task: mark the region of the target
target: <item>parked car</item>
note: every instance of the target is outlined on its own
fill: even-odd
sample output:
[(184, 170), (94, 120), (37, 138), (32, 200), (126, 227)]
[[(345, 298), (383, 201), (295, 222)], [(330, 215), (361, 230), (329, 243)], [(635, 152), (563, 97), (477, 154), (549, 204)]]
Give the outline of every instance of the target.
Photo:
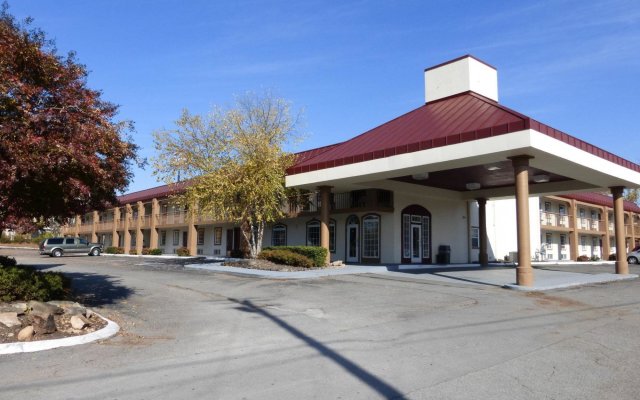
[(39, 246), (40, 254), (43, 255), (48, 255), (52, 257), (59, 257), (66, 253), (73, 254), (87, 254), (91, 256), (99, 256), (103, 250), (103, 245), (100, 243), (91, 243), (82, 238), (68, 237), (56, 237), (52, 238), (48, 238), (42, 241)]
[(640, 250), (636, 250), (629, 253), (627, 257), (627, 260), (629, 264), (638, 264), (640, 260)]

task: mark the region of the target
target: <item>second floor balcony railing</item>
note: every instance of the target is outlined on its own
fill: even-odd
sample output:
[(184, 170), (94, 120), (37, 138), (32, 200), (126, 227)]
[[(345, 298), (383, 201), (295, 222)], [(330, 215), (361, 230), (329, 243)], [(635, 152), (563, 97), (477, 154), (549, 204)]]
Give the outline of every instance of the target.
[(109, 220), (107, 221), (101, 221), (96, 224), (96, 230), (99, 231), (111, 231), (113, 228), (114, 224), (113, 220)]
[(92, 232), (93, 228), (93, 222), (83, 222), (79, 227), (79, 232), (84, 233), (88, 232)]
[(545, 226), (556, 227), (569, 228), (571, 225), (571, 219), (569, 215), (549, 212), (545, 211), (541, 211), (540, 214), (541, 225)]
[(157, 224), (161, 226), (164, 225), (183, 225), (188, 223), (188, 219), (187, 212), (183, 211), (179, 211), (175, 212), (171, 212), (159, 214), (158, 220)]
[(580, 230), (596, 231), (600, 231), (602, 226), (604, 229), (604, 222), (597, 219), (588, 218), (584, 217), (578, 217), (576, 223), (576, 228)]
[[(375, 189), (368, 189), (355, 191), (339, 193), (331, 193), (331, 212), (338, 212), (361, 211), (370, 210), (377, 210), (381, 211), (393, 209), (393, 192), (385, 190)], [(310, 213), (311, 214), (319, 212), (322, 206), (320, 193), (314, 192), (290, 200), (287, 209), (290, 215), (294, 216), (298, 214)]]

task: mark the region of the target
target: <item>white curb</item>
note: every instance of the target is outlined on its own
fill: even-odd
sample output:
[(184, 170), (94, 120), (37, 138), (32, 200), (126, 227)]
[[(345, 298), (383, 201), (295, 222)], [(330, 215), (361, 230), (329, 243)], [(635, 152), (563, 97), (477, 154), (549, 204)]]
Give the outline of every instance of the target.
[(84, 335), (56, 339), (35, 341), (31, 342), (19, 342), (0, 344), (0, 355), (28, 352), (33, 352), (52, 349), (54, 348), (72, 346), (88, 343), (109, 338), (117, 334), (120, 328), (118, 324), (106, 318), (99, 314), (94, 313), (107, 322), (107, 326), (97, 331)]

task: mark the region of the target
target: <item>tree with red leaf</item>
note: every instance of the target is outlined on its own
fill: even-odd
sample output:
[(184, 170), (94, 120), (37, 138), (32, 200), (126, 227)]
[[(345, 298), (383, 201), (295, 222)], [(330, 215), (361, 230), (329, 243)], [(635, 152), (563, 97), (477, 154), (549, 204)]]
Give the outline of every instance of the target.
[(40, 29), (32, 28), (30, 18), (21, 23), (8, 13), (8, 6), (6, 2), (0, 7), (0, 228), (15, 227), (34, 218), (45, 219), (53, 217), (59, 220), (94, 209), (103, 209), (116, 202), (116, 192), (126, 189), (132, 176), (131, 166), (137, 159), (137, 147), (131, 140), (132, 124), (114, 120), (118, 107), (101, 99), (101, 92), (87, 88), (85, 66), (78, 63), (73, 52), (65, 57), (57, 55), (54, 45)]

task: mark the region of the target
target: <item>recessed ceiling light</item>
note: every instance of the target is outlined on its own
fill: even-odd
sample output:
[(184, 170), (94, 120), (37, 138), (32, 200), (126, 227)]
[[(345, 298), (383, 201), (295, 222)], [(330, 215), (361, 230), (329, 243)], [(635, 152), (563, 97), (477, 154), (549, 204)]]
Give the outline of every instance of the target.
[(499, 165), (495, 164), (488, 164), (484, 166), (485, 168), (486, 169), (490, 171), (500, 170), (502, 168)]

